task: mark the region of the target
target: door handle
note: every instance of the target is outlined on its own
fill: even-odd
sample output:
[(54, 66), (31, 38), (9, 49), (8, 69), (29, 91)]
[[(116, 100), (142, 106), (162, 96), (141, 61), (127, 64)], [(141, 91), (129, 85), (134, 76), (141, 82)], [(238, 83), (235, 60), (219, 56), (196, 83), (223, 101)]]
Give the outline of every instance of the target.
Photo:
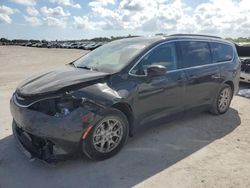
[(220, 74), (215, 74), (211, 76), (212, 78), (216, 79), (221, 78)]
[(190, 79), (194, 79), (199, 78), (195, 75), (190, 75), (189, 77)]

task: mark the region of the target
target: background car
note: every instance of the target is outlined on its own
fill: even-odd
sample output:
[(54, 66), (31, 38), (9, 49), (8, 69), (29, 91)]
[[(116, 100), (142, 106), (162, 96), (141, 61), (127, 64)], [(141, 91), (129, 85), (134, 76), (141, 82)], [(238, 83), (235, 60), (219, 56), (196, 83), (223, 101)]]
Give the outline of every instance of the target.
[(250, 45), (236, 45), (236, 47), (239, 57), (241, 61), (241, 70), (240, 81), (243, 82), (250, 83)]

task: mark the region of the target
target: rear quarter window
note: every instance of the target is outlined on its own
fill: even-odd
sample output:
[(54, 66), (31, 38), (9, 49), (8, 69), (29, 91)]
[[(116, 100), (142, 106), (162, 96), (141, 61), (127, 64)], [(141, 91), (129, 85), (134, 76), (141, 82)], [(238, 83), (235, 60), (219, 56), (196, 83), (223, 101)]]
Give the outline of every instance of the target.
[(216, 63), (220, 62), (231, 61), (233, 57), (233, 47), (229, 45), (220, 43), (212, 42), (211, 44), (213, 56), (213, 62)]

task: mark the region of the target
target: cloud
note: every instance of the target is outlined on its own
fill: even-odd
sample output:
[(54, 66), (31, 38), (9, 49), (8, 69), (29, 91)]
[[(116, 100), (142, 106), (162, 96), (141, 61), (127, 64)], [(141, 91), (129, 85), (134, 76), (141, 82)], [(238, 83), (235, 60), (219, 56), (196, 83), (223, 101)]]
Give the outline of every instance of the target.
[(194, 21), (197, 25), (197, 32), (205, 33), (218, 34), (226, 36), (233, 35), (240, 35), (238, 34), (244, 35), (248, 34), (249, 37), (250, 27), (244, 27), (250, 23), (250, 17), (248, 16), (250, 12), (250, 2), (246, 0), (237, 1), (229, 0), (223, 0), (219, 1), (211, 0), (210, 2), (201, 4), (197, 6), (193, 13), (192, 17)]
[(39, 11), (35, 8), (31, 6), (28, 6), (26, 9), (26, 13), (27, 11), (28, 15), (33, 16), (38, 16), (39, 15)]
[(75, 8), (81, 8), (81, 5), (77, 3), (73, 3), (75, 2), (72, 0), (48, 0), (52, 3), (56, 3), (63, 6), (69, 6)]
[(48, 8), (45, 6), (40, 9), (42, 14), (47, 17), (65, 17), (70, 16), (70, 13), (69, 12), (65, 12), (62, 7), (58, 6), (54, 8)]
[(4, 5), (0, 5), (0, 23), (8, 23), (8, 24), (12, 23), (12, 18), (11, 20), (10, 15), (14, 14), (14, 13), (18, 11), (15, 9), (13, 9)]
[(56, 27), (65, 28), (67, 24), (67, 20), (70, 15), (71, 15), (69, 11), (65, 12), (62, 7), (58, 6), (54, 8), (48, 8), (45, 6), (40, 9), (42, 15), (44, 16), (43, 19), (46, 25), (50, 27)]
[(182, 8), (184, 6), (181, 2), (177, 0), (172, 3), (167, 3), (161, 0), (156, 1), (146, 0), (122, 0), (116, 9), (112, 10), (108, 8), (104, 4), (96, 6), (91, 6), (91, 9), (94, 16), (98, 17), (106, 22), (106, 24), (103, 24), (103, 29), (107, 29), (109, 30), (116, 29), (120, 30), (125, 29), (131, 29), (133, 30), (138, 29), (146, 31), (157, 31), (165, 29), (166, 30), (170, 30), (175, 28), (178, 21), (181, 17), (183, 13)]
[(92, 27), (89, 22), (89, 18), (86, 16), (81, 17), (79, 16), (75, 16), (73, 17), (76, 28), (80, 29), (84, 29), (91, 28), (92, 30)]
[(27, 6), (32, 6), (36, 4), (36, 0), (11, 0), (11, 1), (16, 3), (19, 4)]
[(74, 24), (77, 29), (83, 29), (92, 30), (96, 30), (100, 29), (102, 24), (104, 24), (104, 23), (100, 21), (98, 22), (96, 22), (90, 21), (88, 17), (86, 16), (75, 16), (73, 17), (74, 21)]
[(240, 1), (232, 0), (210, 0), (205, 3), (201, 3), (195, 7), (190, 7), (181, 0), (135, 0), (121, 0), (115, 7), (117, 8), (110, 8), (107, 4), (114, 4), (115, 0), (96, 0), (90, 2), (89, 6), (91, 9), (91, 14), (89, 22), (93, 20), (102, 20), (102, 24), (98, 25), (103, 29), (112, 30), (124, 30), (128, 29), (133, 30), (139, 30), (149, 32), (180, 33), (201, 33), (221, 35), (223, 36), (232, 34), (235, 35), (240, 34), (249, 36), (250, 30), (250, 17), (248, 16), (250, 13), (250, 0), (238, 0)]
[[(145, 5), (142, 0), (122, 0), (120, 4), (120, 8), (131, 11), (139, 11), (143, 9), (144, 9)], [(146, 1), (146, 5), (148, 2), (149, 1)]]
[(115, 4), (115, 0), (93, 0), (89, 2), (89, 6), (93, 7), (97, 7), (106, 6), (109, 4), (113, 4), (114, 5)]
[(30, 17), (28, 16), (24, 16), (25, 21), (31, 25), (33, 26), (37, 26), (42, 25), (42, 23), (40, 19), (36, 17), (32, 16)]
[[(76, 0), (48, 0), (49, 2), (57, 4), (59, 6), (51, 8), (46, 6), (39, 8), (39, 12), (35, 7), (37, 0), (9, 0), (26, 6), (26, 11), (28, 16), (24, 17), (27, 23), (34, 25), (38, 25), (42, 22), (49, 26), (58, 27), (66, 27), (66, 24), (73, 25), (78, 29), (101, 30), (108, 30), (112, 31), (116, 30), (123, 31), (142, 31), (149, 34), (161, 32), (169, 34), (174, 33), (199, 33), (226, 36), (250, 36), (250, 0), (209, 0), (194, 7), (192, 7), (184, 3), (184, 0), (119, 0), (92, 0), (88, 1), (86, 11), (83, 15), (78, 15), (78, 11), (70, 13), (69, 11), (64, 10), (65, 6), (79, 8), (81, 8), (80, 4), (76, 3)], [(0, 23), (12, 23), (11, 16), (16, 10), (0, 4)], [(73, 20), (72, 24), (66, 22)], [(42, 18), (38, 18), (41, 14)]]
[(48, 17), (44, 18), (45, 21), (47, 26), (54, 27), (58, 27), (65, 28), (66, 26), (66, 21), (64, 19), (60, 19), (53, 17)]

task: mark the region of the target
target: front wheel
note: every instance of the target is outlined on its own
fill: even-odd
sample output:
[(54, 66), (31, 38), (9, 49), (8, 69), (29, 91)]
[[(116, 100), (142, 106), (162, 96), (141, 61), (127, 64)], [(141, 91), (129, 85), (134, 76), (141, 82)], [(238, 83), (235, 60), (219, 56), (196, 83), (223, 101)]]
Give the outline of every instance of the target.
[(228, 110), (230, 106), (233, 94), (233, 92), (231, 86), (227, 84), (224, 84), (220, 90), (217, 97), (214, 102), (212, 106), (211, 111), (212, 113), (217, 115), (226, 113)]
[(114, 109), (112, 109), (107, 112), (104, 116), (91, 130), (86, 138), (82, 143), (82, 148), (87, 157), (93, 160), (101, 160), (109, 158), (119, 152), (125, 143), (128, 137), (128, 132), (129, 126), (128, 121), (126, 117), (123, 113), (118, 110)]

